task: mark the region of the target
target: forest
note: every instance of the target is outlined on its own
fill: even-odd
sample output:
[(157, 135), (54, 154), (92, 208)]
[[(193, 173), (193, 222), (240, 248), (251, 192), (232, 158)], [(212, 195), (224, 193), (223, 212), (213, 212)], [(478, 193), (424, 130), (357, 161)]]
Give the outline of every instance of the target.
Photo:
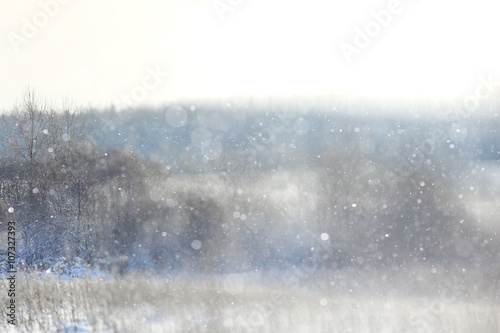
[(221, 273), (284, 270), (301, 267), (311, 270), (353, 268), (369, 271), (394, 267), (405, 270), (436, 265), (452, 268), (468, 267), (493, 275), (498, 263), (498, 241), (495, 232), (478, 224), (478, 219), (468, 207), (472, 201), (490, 196), (498, 191), (480, 177), (483, 163), (498, 161), (500, 150), (497, 119), (467, 118), (468, 139), (450, 137), (450, 122), (445, 119), (417, 119), (409, 115), (373, 118), (368, 113), (355, 116), (318, 106), (308, 110), (275, 106), (226, 104), (174, 105), (156, 109), (114, 110), (79, 110), (68, 106), (55, 110), (39, 98), (34, 90), (28, 90), (19, 105), (1, 116), (0, 202), (2, 209), (0, 232), (6, 232), (7, 220), (16, 220), (18, 227), (18, 259), (20, 267), (77, 275), (84, 271), (100, 270), (120, 274), (148, 270), (176, 275), (187, 272), (204, 273)]

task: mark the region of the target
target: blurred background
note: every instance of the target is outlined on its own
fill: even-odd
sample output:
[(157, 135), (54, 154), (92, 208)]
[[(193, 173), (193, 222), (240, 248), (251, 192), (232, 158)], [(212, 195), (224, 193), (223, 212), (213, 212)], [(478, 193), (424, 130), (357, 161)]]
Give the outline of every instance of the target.
[[(263, 285), (271, 280), (287, 291), (299, 288), (365, 295), (445, 295), (444, 281), (459, 285), (460, 295), (489, 302), (498, 302), (500, 187), (500, 48), (497, 42), (499, 3), (492, 0), (464, 1), (297, 1), (265, 0), (77, 1), (48, 0), (35, 3), (11, 3), (0, 15), (2, 37), (0, 51), (0, 251), (7, 251), (7, 219), (17, 220), (18, 266), (67, 276), (113, 273), (115, 277), (144, 272), (172, 280), (187, 280), (211, 276), (230, 277), (230, 285), (236, 288), (251, 280)], [(490, 322), (488, 329), (498, 328), (498, 316)]]

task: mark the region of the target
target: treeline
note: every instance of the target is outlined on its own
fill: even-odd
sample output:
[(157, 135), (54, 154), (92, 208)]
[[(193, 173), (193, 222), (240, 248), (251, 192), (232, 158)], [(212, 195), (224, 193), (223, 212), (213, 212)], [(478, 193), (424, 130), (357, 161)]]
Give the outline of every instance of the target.
[(464, 203), (475, 195), (461, 189), (465, 175), (477, 166), (477, 143), (473, 127), (469, 127), (470, 140), (456, 143), (456, 149), (450, 149), (447, 124), (385, 119), (372, 120), (343, 116), (313, 115), (232, 110), (194, 110), (177, 106), (157, 111), (147, 110), (125, 113), (79, 112), (73, 109), (51, 110), (30, 90), (19, 107), (1, 118), (0, 200), (3, 213), (12, 206), (20, 235), (19, 259), (28, 267), (51, 268), (63, 257), (69, 262), (78, 261), (105, 269), (115, 266), (122, 272), (145, 267), (173, 271), (225, 271), (282, 268), (305, 265), (330, 268), (357, 265), (365, 268), (389, 265), (413, 265), (431, 262), (479, 267), (495, 263), (497, 240), (477, 228)]
[(0, 198), (4, 214), (11, 206), (15, 214), (5, 214), (1, 220), (12, 218), (17, 221), (18, 238), (18, 257), (25, 266), (46, 268), (63, 256), (69, 260), (78, 257), (90, 263), (108, 250), (111, 257), (128, 252), (128, 247), (137, 237), (137, 230), (140, 226), (140, 208), (145, 189), (146, 165), (134, 156), (121, 151), (103, 151), (92, 140), (92, 130), (86, 122), (85, 115), (73, 109), (54, 110), (46, 106), (37, 97), (32, 89), (26, 93), (22, 104), (12, 112), (2, 115), (1, 123)]

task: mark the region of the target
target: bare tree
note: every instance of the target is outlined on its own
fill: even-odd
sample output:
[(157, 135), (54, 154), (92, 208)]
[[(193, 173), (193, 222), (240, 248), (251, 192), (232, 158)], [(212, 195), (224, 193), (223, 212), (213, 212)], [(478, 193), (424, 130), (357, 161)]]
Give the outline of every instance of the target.
[(33, 166), (37, 158), (45, 152), (48, 142), (48, 128), (50, 116), (49, 111), (46, 106), (36, 95), (34, 89), (28, 89), (25, 93), (22, 103), (13, 110), (9, 115), (12, 120), (10, 124), (12, 128), (7, 134), (7, 140), (12, 149), (14, 156), (20, 158)]
[(32, 262), (49, 257), (67, 248), (73, 248), (73, 244), (86, 235), (86, 228), (80, 224), (86, 202), (85, 197), (88, 192), (89, 182), (88, 169), (88, 149), (83, 149), (85, 142), (84, 118), (79, 115), (78, 111), (68, 106), (61, 112), (51, 109), (38, 97), (33, 89), (28, 89), (24, 94), (22, 102), (11, 112), (2, 118), (1, 142), (3, 151), (8, 152), (2, 159), (0, 171), (0, 193), (2, 201), (15, 207), (18, 213), (23, 244), (24, 257)]

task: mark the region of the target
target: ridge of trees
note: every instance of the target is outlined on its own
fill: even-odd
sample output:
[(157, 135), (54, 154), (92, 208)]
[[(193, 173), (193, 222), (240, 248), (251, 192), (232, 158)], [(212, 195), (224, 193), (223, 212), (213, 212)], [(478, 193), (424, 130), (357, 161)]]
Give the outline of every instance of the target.
[[(218, 159), (208, 160), (190, 146), (189, 132), (204, 124), (191, 113), (185, 128), (172, 129), (154, 114), (144, 116), (141, 123), (138, 114), (131, 114), (128, 125), (130, 132), (138, 131), (134, 146), (124, 143), (132, 134), (114, 147), (104, 148), (100, 142), (121, 132), (109, 114), (100, 119), (69, 107), (57, 112), (40, 101), (33, 90), (28, 90), (21, 105), (0, 118), (0, 207), (4, 213), (8, 207), (14, 208), (21, 242), (19, 257), (28, 266), (42, 268), (52, 266), (57, 258), (82, 258), (87, 264), (116, 265), (122, 273), (130, 261), (137, 267), (151, 266), (162, 269), (217, 270), (304, 264), (313, 261), (327, 267), (351, 265), (359, 258), (372, 265), (425, 260), (469, 262), (472, 266), (494, 261), (496, 241), (489, 235), (472, 227), (474, 222), (453, 192), (462, 172), (470, 168), (471, 156), (468, 149), (452, 154), (441, 144), (436, 146), (427, 162), (408, 171), (404, 177), (394, 177), (395, 170), (412, 155), (412, 142), (424, 142), (433, 126), (401, 129), (401, 135), (386, 136), (378, 133), (396, 125), (381, 122), (378, 130), (360, 122), (357, 133), (347, 118), (338, 120), (337, 124), (311, 119), (309, 135), (297, 135), (292, 120), (261, 114), (234, 120), (236, 129), (223, 131), (214, 125), (214, 136), (221, 140), (223, 152)], [(157, 149), (146, 157), (134, 152), (137, 145), (156, 145)], [(140, 126), (150, 126), (149, 137), (143, 138)], [(327, 243), (318, 236), (323, 233), (330, 235)]]

